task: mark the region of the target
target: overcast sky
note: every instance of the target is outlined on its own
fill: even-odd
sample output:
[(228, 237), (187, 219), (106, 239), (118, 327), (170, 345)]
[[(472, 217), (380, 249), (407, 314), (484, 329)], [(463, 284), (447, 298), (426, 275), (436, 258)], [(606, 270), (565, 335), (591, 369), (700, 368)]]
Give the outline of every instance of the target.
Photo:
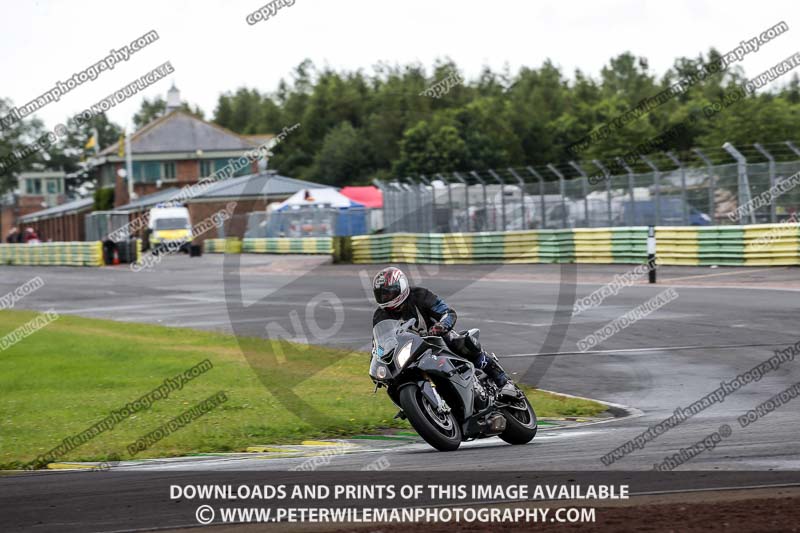
[(549, 57), (570, 77), (576, 67), (596, 77), (611, 57), (626, 51), (649, 58), (651, 70), (661, 75), (677, 56), (695, 56), (713, 46), (723, 53), (780, 21), (785, 21), (791, 29), (740, 63), (751, 77), (800, 49), (800, 4), (797, 0), (763, 1), (701, 0), (538, 0), (297, 0), (292, 7), (283, 7), (270, 19), (250, 26), (244, 18), (267, 2), (246, 0), (140, 0), (130, 2), (99, 0), (0, 0), (3, 15), (0, 27), (0, 97), (11, 98), (17, 107), (100, 60), (112, 47), (117, 49), (154, 28), (161, 38), (96, 79), (78, 86), (57, 102), (49, 104), (36, 114), (51, 128), (168, 60), (176, 72), (108, 112), (111, 120), (128, 127), (143, 97), (164, 96), (173, 80), (183, 99), (200, 106), (210, 118), (220, 93), (245, 86), (269, 93), (305, 58), (339, 69), (363, 69), (368, 73), (376, 62), (404, 63), (418, 61), (429, 67), (437, 57), (451, 56), (469, 79), (476, 76), (485, 64), (499, 71), (507, 62), (513, 72), (521, 66), (537, 67)]

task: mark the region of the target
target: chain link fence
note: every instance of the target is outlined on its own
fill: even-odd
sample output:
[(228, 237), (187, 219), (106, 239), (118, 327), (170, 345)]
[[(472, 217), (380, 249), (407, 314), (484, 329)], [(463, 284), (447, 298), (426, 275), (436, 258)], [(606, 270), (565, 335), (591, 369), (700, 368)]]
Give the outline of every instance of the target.
[[(736, 162), (714, 165), (699, 151), (701, 164), (686, 165), (669, 153), (657, 163), (645, 158), (652, 170), (648, 172), (636, 172), (623, 164), (627, 172), (621, 175), (608, 175), (602, 163), (594, 162), (592, 173), (575, 163), (570, 163), (571, 169), (559, 169), (552, 165), (540, 170), (531, 167), (441, 174), (391, 182), (377, 182), (384, 194), (384, 219), (386, 232), (441, 233), (654, 225), (675, 226), (694, 226), (782, 222), (795, 215), (800, 207), (800, 187), (791, 188), (765, 203), (755, 201), (761, 194), (768, 195), (772, 187), (800, 171), (800, 160), (784, 162)], [(743, 205), (741, 217), (730, 218)]]

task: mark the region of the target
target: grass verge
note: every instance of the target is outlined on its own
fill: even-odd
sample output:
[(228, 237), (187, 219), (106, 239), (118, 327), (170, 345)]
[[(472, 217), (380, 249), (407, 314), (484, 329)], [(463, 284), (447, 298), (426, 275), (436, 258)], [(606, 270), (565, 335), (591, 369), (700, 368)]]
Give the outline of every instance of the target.
[[(228, 400), (134, 456), (138, 458), (176, 456), (197, 453), (241, 451), (251, 444), (294, 443), (300, 440), (374, 432), (389, 428), (408, 428), (407, 422), (392, 420), (397, 409), (382, 391), (375, 395), (368, 372), (368, 356), (363, 353), (281, 342), (276, 354), (272, 344), (262, 339), (237, 337), (210, 332), (67, 316), (62, 316), (42, 329), (0, 352), (0, 469), (16, 469), (84, 431), (173, 378), (208, 359), (213, 367), (191, 379), (181, 388), (135, 412), (56, 458), (60, 461), (98, 461), (129, 458), (128, 445), (222, 390)], [(533, 390), (528, 395), (540, 417), (591, 416), (605, 410), (604, 406), (591, 401), (561, 397)], [(296, 416), (286, 408), (287, 397), (273, 393), (289, 383), (293, 393), (325, 417), (311, 422)], [(38, 313), (23, 311), (0, 311), (0, 338), (37, 317)]]

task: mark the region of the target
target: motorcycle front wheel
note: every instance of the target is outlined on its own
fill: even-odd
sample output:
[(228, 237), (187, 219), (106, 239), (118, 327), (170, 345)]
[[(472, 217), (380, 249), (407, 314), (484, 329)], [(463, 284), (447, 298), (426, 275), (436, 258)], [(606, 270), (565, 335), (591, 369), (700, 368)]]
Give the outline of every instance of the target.
[(399, 402), (406, 416), (416, 431), (426, 442), (439, 451), (453, 451), (459, 448), (462, 438), (460, 425), (451, 412), (441, 413), (422, 394), (418, 387), (409, 385), (401, 389), (399, 395)]
[(501, 439), (510, 444), (516, 445), (529, 443), (535, 436), (538, 429), (538, 421), (534, 410), (524, 393), (522, 397), (513, 402), (501, 410), (506, 419), (506, 428), (500, 436)]

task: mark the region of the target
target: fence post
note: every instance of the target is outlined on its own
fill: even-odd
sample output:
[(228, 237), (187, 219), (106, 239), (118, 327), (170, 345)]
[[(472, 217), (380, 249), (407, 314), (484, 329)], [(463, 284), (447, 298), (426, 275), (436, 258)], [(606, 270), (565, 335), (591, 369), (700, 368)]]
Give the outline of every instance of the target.
[(443, 182), (446, 184), (448, 192), (448, 227), (446, 233), (452, 232), (453, 223), (453, 213), (452, 192), (451, 185), (449, 181), (445, 179), (443, 174), (439, 173), (436, 176)]
[[(488, 225), (488, 206), (486, 184), (485, 182), (476, 171), (471, 171), (470, 175), (474, 178), (481, 184), (482, 188), (483, 208), (484, 212), (483, 216), (484, 222), (484, 226)], [(485, 230), (489, 228), (485, 227), (481, 230)]]
[(410, 209), (410, 196), (408, 193), (408, 188), (407, 184), (400, 180), (398, 180), (398, 188), (401, 194), (403, 219), (402, 227), (402, 231), (411, 232), (411, 224), (409, 215)]
[(599, 168), (604, 175), (606, 180), (607, 206), (607, 217), (608, 227), (613, 227), (612, 214), (611, 182), (611, 177), (609, 172), (602, 162), (596, 159), (593, 159), (592, 162), (595, 166)]
[(681, 174), (681, 189), (682, 211), (682, 216), (684, 225), (690, 225), (689, 220), (687, 198), (686, 183), (685, 168), (681, 162), (670, 150), (664, 153), (672, 162), (678, 166)]
[(755, 215), (751, 201), (751, 196), (747, 171), (747, 161), (744, 155), (739, 152), (730, 142), (725, 142), (722, 147), (737, 161), (738, 181), (738, 192), (739, 206), (747, 205), (750, 219), (750, 223), (755, 223)]
[(716, 224), (715, 209), (715, 182), (712, 169), (712, 161), (698, 148), (693, 148), (692, 150), (706, 165), (709, 178), (709, 191), (708, 195), (709, 209), (709, 216), (714, 224)]
[(567, 216), (566, 195), (564, 177), (562, 173), (551, 163), (549, 163), (545, 166), (559, 179), (559, 193), (561, 198), (562, 212), (563, 219), (562, 220), (562, 229), (566, 229), (568, 227), (567, 222)]
[(393, 204), (395, 207), (395, 215), (393, 218), (393, 231), (396, 232), (403, 231), (403, 224), (402, 216), (403, 218), (402, 197), (402, 188), (396, 181), (391, 184), (395, 191), (392, 195), (393, 199)]
[(426, 192), (428, 187), (431, 187), (432, 197), (432, 205), (430, 211), (426, 206), (425, 212), (425, 216), (427, 219), (425, 226), (428, 228), (427, 232), (435, 231), (435, 216), (436, 202), (435, 189), (429, 179), (424, 175), (420, 173), (419, 179)]
[(545, 196), (544, 179), (532, 166), (525, 167), (532, 175), (536, 177), (539, 183), (540, 198), (541, 208), (541, 229), (546, 229), (546, 205)]
[(590, 227), (589, 216), (588, 188), (588, 176), (583, 170), (574, 160), (570, 160), (568, 163), (580, 174), (581, 178), (582, 191), (584, 198), (584, 212), (585, 216), (584, 219), (586, 227)]
[(520, 187), (521, 195), (521, 212), (522, 220), (520, 229), (523, 230), (528, 229), (526, 221), (525, 196), (525, 183), (523, 179), (513, 168), (509, 167), (507, 170), (518, 182)]
[(655, 200), (654, 205), (655, 221), (655, 225), (661, 225), (660, 200), (660, 171), (656, 165), (647, 157), (641, 154), (640, 157), (652, 170), (654, 175), (654, 189)]
[[(776, 169), (774, 157), (759, 143), (754, 143), (753, 145), (769, 162), (769, 177), (770, 191), (774, 191), (776, 176)], [(772, 198), (770, 205), (770, 222), (774, 224), (776, 221), (776, 211), (775, 198)]]
[[(637, 213), (634, 189), (635, 188), (634, 173), (631, 167), (625, 162), (624, 158), (620, 157), (616, 159), (623, 169), (624, 168), (628, 175), (629, 194), (631, 203), (632, 223), (629, 225), (636, 225), (637, 221)], [(627, 224), (627, 220), (622, 223)]]
[(470, 208), (469, 199), (468, 182), (457, 172), (453, 172), (453, 174), (459, 182), (463, 183), (465, 190), (464, 195), (465, 201), (466, 221), (467, 233), (472, 231), (471, 217), (469, 211)]
[(501, 207), (501, 213), (502, 231), (506, 231), (506, 211), (504, 189), (505, 184), (501, 177), (493, 170), (489, 168), (488, 172), (500, 185)]
[(647, 248), (648, 260), (648, 276), (650, 284), (656, 283), (656, 245), (657, 247), (655, 232), (655, 226), (651, 225), (648, 228)]
[(418, 180), (416, 184), (410, 176), (407, 180), (410, 185), (415, 188), (417, 200), (414, 219), (416, 228), (418, 233), (424, 233), (424, 223), (422, 209), (422, 193), (420, 188), (421, 184)]

